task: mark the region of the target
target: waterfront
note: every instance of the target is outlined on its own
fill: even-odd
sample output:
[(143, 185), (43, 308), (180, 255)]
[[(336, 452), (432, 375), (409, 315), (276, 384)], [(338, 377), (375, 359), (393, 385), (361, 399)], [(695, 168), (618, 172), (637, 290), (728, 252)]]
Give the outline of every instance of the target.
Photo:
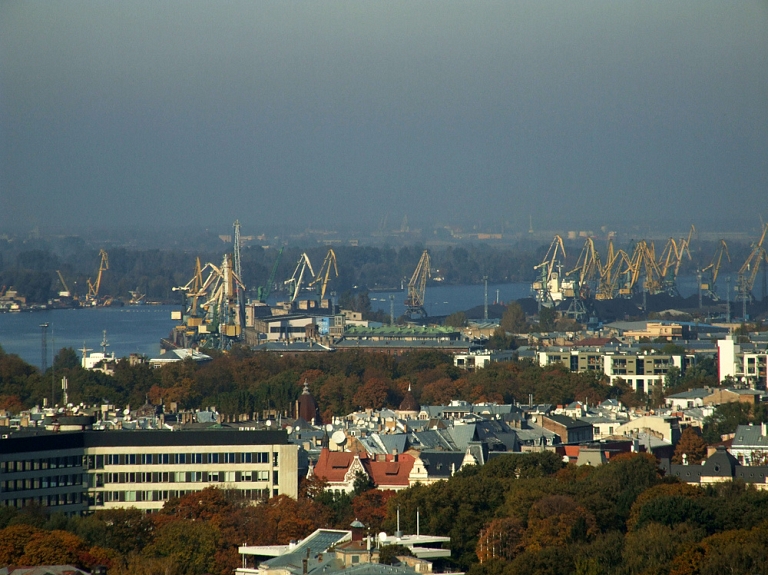
[(122, 357), (135, 353), (153, 356), (160, 353), (160, 338), (166, 337), (176, 323), (170, 319), (171, 309), (179, 309), (179, 306), (127, 306), (112, 307), (54, 310), (0, 314), (0, 346), (8, 353), (16, 354), (29, 363), (40, 367), (42, 359), (42, 330), (39, 324), (48, 323), (47, 337), (48, 365), (52, 364), (52, 357), (62, 348), (71, 347), (79, 351), (84, 346), (99, 351), (104, 329), (109, 343), (108, 351)]
[[(136, 353), (152, 356), (160, 352), (159, 338), (166, 337), (176, 323), (170, 319), (170, 310), (178, 310), (179, 306), (134, 306), (44, 311), (0, 314), (0, 345), (8, 353), (17, 354), (26, 361), (39, 367), (42, 359), (40, 323), (48, 323), (48, 366), (54, 354), (63, 347), (99, 349), (103, 330), (107, 330), (110, 351), (121, 357)], [(457, 311), (463, 311), (483, 304), (484, 288), (482, 284), (468, 285), (431, 285), (427, 288), (425, 308), (430, 316), (444, 316)], [(530, 282), (518, 282), (507, 284), (488, 284), (488, 302), (493, 303), (497, 298), (504, 303), (532, 296)], [(388, 314), (390, 310), (390, 295), (394, 296), (394, 311), (397, 317), (403, 314), (406, 292), (370, 292), (372, 309), (381, 310)], [(681, 296), (688, 297), (695, 293), (697, 279), (693, 276), (681, 276), (678, 283)], [(756, 297), (762, 297), (760, 286), (756, 286)], [(721, 280), (721, 290), (725, 290), (725, 282)], [(274, 304), (275, 295), (268, 300)]]

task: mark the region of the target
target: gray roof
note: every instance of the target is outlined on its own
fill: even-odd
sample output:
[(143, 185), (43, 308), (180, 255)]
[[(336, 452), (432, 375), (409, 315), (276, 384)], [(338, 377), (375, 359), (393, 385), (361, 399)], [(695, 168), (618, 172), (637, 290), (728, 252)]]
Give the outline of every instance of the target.
[(422, 451), (419, 455), (427, 470), (430, 477), (441, 478), (446, 478), (450, 477), (452, 470), (458, 470), (461, 466), (464, 457), (464, 453), (460, 452), (432, 451)]
[(697, 388), (686, 391), (666, 396), (666, 399), (702, 399), (711, 395), (713, 390), (702, 388)]
[(732, 448), (745, 447), (759, 447), (764, 449), (768, 449), (768, 438), (762, 434), (762, 426), (746, 425), (739, 425), (736, 429), (732, 444)]
[(322, 553), (335, 544), (349, 535), (349, 531), (323, 529), (319, 529), (305, 539), (290, 552), (268, 560), (263, 562), (271, 568), (284, 567), (302, 569), (302, 560), (307, 557), (307, 550), (309, 550), (309, 557)]

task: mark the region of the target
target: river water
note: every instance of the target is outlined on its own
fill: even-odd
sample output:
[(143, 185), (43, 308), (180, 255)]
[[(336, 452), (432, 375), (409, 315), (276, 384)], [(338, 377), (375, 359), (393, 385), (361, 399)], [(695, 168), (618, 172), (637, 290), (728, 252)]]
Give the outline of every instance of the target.
[[(39, 367), (42, 363), (42, 323), (48, 323), (47, 338), (47, 365), (51, 364), (54, 353), (63, 347), (100, 349), (103, 329), (107, 331), (108, 349), (120, 357), (135, 353), (153, 356), (160, 352), (159, 338), (166, 337), (176, 323), (170, 319), (170, 310), (178, 310), (179, 306), (127, 306), (120, 308), (92, 308), (72, 310), (56, 310), (18, 313), (0, 313), (0, 345), (8, 353), (17, 354), (29, 363)], [(428, 285), (425, 306), (429, 316), (442, 316), (484, 304), (484, 286), (480, 285)], [(518, 299), (532, 296), (530, 283), (488, 284), (488, 302), (509, 302)], [(404, 313), (405, 292), (370, 292), (372, 308), (390, 314), (390, 295), (394, 296), (394, 311), (397, 318)], [(692, 276), (680, 276), (677, 282), (682, 296), (687, 297), (696, 293), (696, 278)], [(761, 286), (756, 282), (755, 297), (762, 298)], [(724, 295), (725, 281), (720, 278), (720, 293)]]

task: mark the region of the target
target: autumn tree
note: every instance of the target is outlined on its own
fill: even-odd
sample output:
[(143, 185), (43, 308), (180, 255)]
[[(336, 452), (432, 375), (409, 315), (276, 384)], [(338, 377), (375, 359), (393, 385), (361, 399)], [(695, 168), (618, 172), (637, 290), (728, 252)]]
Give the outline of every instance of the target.
[(515, 517), (506, 517), (493, 520), (487, 523), (479, 535), (476, 552), (480, 564), (495, 559), (511, 560), (524, 548), (523, 539), (525, 532), (525, 527), (522, 521)]
[(594, 516), (568, 496), (560, 495), (550, 495), (539, 500), (531, 507), (528, 520), (528, 527), (525, 533), (525, 543), (527, 548), (536, 550), (548, 546), (557, 546), (576, 541), (585, 541), (595, 536), (598, 530)]
[(681, 464), (685, 461), (683, 457), (685, 454), (687, 463), (691, 465), (698, 465), (707, 457), (707, 444), (699, 434), (693, 427), (686, 427), (683, 431), (677, 445), (672, 459), (673, 463)]

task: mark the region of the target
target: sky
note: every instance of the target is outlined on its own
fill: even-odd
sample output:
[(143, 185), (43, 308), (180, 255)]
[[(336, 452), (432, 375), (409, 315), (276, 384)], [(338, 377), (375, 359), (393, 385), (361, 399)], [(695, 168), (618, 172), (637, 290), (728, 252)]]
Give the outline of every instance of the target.
[(768, 2), (758, 0), (724, 1), (386, 1), (101, 1), (55, 0), (40, 2), (5, 0), (0, 1), (0, 231), (38, 227), (73, 231), (89, 226), (220, 227), (226, 233), (238, 218), (246, 235), (274, 225), (300, 229), (376, 229), (386, 214), (389, 227), (397, 227), (405, 214), (413, 225), (454, 224), (512, 231), (561, 226), (571, 229), (603, 225), (756, 228), (768, 217)]

